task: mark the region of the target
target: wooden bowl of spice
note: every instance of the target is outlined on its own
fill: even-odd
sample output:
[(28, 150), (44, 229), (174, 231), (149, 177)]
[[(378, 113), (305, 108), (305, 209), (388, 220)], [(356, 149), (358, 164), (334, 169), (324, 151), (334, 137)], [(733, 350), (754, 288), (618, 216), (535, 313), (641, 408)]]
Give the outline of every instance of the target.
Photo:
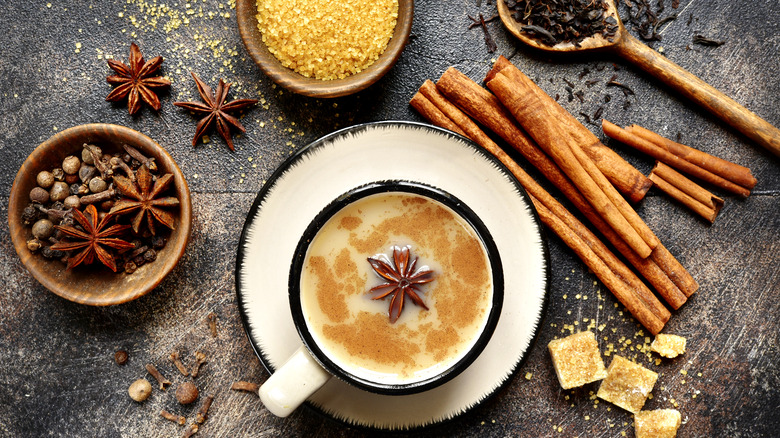
[(176, 265), (182, 256), (190, 236), (192, 215), (189, 189), (181, 171), (170, 155), (152, 139), (130, 128), (108, 124), (85, 124), (64, 130), (39, 145), (22, 164), (11, 189), (8, 212), (10, 234), (15, 248), (23, 264), (36, 280), (52, 292), (70, 301), (97, 306), (125, 303), (144, 295), (157, 286)]
[(369, 3), (356, 0), (338, 0), (302, 2), (293, 9), (286, 0), (238, 0), (236, 7), (239, 31), (250, 55), (265, 74), (278, 84), (293, 92), (311, 97), (330, 98), (352, 94), (367, 88), (381, 78), (397, 61), (408, 40), (413, 18), (413, 0), (377, 0)]

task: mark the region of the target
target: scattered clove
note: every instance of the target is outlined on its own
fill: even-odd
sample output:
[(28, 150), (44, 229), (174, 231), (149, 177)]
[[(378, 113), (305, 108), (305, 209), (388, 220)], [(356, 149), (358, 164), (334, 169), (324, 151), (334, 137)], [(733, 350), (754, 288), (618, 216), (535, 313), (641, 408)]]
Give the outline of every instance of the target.
[(185, 432), (182, 436), (184, 438), (190, 438), (196, 433), (197, 433), (199, 428), (197, 424), (192, 424)]
[(146, 364), (145, 368), (158, 382), (160, 385), (160, 389), (165, 390), (172, 383), (167, 379), (158, 371), (154, 365), (150, 364)]
[(235, 381), (231, 386), (231, 390), (251, 392), (257, 395), (257, 391), (259, 390), (259, 385), (255, 383), (244, 381)]
[(176, 367), (183, 376), (189, 376), (189, 372), (181, 361), (179, 353), (175, 351), (170, 354), (170, 358), (173, 362)]
[(217, 318), (215, 313), (214, 312), (210, 312), (207, 316), (208, 324), (212, 337), (217, 337), (217, 329), (216, 325), (217, 321), (216, 320)]
[(184, 416), (178, 415), (173, 414), (163, 409), (160, 413), (161, 414), (159, 415), (168, 420), (176, 423), (180, 425), (184, 425), (186, 423), (186, 419)]
[(202, 424), (205, 422), (209, 410), (214, 398), (215, 397), (210, 395), (206, 397), (201, 407), (196, 415), (196, 420), (195, 420), (197, 424)]
[(197, 377), (200, 371), (201, 366), (206, 362), (206, 355), (200, 351), (196, 351), (195, 354), (196, 363), (193, 367), (192, 372), (191, 370), (191, 375), (193, 378)]

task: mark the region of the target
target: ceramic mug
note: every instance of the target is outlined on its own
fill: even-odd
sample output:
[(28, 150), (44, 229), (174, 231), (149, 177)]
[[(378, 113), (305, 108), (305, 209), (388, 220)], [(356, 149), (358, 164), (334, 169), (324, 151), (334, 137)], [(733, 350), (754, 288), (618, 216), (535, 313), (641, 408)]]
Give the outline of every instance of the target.
[(469, 366), (486, 346), (497, 324), (503, 301), (503, 271), (498, 251), (485, 225), (469, 207), (442, 190), (419, 183), (393, 180), (372, 183), (353, 189), (334, 200), (319, 213), (306, 229), (297, 246), (289, 277), (289, 300), (293, 320), (303, 344), (260, 388), (259, 394), (264, 405), (276, 416), (286, 417), (333, 376), (359, 388), (381, 394), (402, 395), (425, 391), (449, 381)]

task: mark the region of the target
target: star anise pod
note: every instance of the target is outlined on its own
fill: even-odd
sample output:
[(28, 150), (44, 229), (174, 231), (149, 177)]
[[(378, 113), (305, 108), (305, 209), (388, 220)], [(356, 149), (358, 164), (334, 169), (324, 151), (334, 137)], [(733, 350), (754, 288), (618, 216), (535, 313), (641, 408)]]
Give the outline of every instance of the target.
[(416, 256), (413, 261), (409, 262), (411, 257), (410, 248), (407, 246), (401, 249), (394, 247), (392, 265), (384, 260), (372, 256), (367, 259), (377, 274), (388, 282), (372, 287), (369, 292), (382, 291), (379, 295), (373, 297), (374, 301), (392, 295), (389, 307), (389, 315), (391, 323), (396, 322), (403, 309), (406, 295), (417, 305), (427, 310), (429, 310), (418, 294), (419, 290), (416, 286), (433, 281), (433, 271), (423, 268), (415, 271), (418, 258)]
[(133, 231), (138, 234), (145, 215), (146, 216), (148, 229), (154, 236), (155, 232), (155, 220), (170, 229), (174, 229), (174, 214), (161, 209), (160, 207), (174, 207), (179, 205), (179, 200), (174, 197), (158, 197), (161, 193), (167, 189), (173, 179), (173, 175), (169, 173), (164, 175), (153, 182), (151, 173), (145, 165), (141, 165), (136, 172), (136, 183), (120, 175), (114, 175), (113, 182), (124, 197), (115, 203), (109, 214), (121, 215), (130, 213), (139, 210), (131, 222)]
[(119, 85), (106, 97), (106, 101), (116, 102), (128, 97), (128, 108), (130, 116), (137, 113), (141, 106), (141, 99), (157, 111), (162, 107), (156, 93), (151, 89), (170, 86), (171, 82), (163, 77), (151, 77), (162, 65), (163, 59), (160, 55), (145, 63), (137, 44), (131, 43), (128, 65), (112, 59), (107, 61), (110, 68), (118, 74), (106, 77), (107, 82), (113, 85)]
[(74, 219), (84, 229), (82, 231), (72, 226), (66, 226), (56, 225), (55, 227), (69, 237), (78, 240), (74, 242), (60, 242), (51, 246), (51, 250), (70, 251), (84, 249), (68, 259), (67, 268), (68, 270), (82, 263), (91, 264), (96, 257), (106, 266), (116, 272), (117, 270), (114, 257), (104, 246), (120, 250), (134, 248), (133, 244), (111, 236), (116, 236), (131, 227), (127, 225), (115, 224), (106, 228), (107, 223), (112, 219), (112, 214), (106, 215), (98, 224), (98, 214), (95, 206), (91, 204), (85, 208), (86, 215), (74, 208), (72, 214)]
[(195, 73), (190, 72), (195, 81), (200, 95), (205, 104), (200, 102), (174, 102), (174, 105), (185, 108), (202, 115), (207, 115), (198, 122), (192, 143), (195, 147), (198, 142), (209, 129), (216, 125), (217, 131), (232, 151), (235, 151), (230, 130), (231, 126), (243, 132), (247, 131), (237, 118), (227, 113), (244, 109), (257, 103), (256, 99), (240, 99), (225, 103), (231, 83), (226, 83), (220, 78), (215, 95), (211, 88), (202, 81)]

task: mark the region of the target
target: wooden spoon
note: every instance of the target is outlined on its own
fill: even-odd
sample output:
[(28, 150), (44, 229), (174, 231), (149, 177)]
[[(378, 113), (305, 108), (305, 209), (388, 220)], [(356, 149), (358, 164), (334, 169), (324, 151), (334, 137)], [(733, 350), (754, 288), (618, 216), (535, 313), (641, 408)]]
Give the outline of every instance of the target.
[(780, 157), (780, 131), (769, 123), (697, 77), (664, 57), (638, 40), (627, 32), (616, 10), (613, 0), (604, 0), (609, 7), (603, 16), (613, 16), (619, 28), (611, 42), (599, 34), (584, 39), (577, 48), (572, 42), (559, 43), (554, 46), (546, 45), (536, 38), (522, 31), (523, 24), (515, 21), (504, 0), (499, 0), (497, 5), (500, 17), (506, 28), (521, 41), (528, 45), (541, 50), (557, 52), (592, 51), (596, 50), (613, 52), (649, 73), (680, 93), (709, 111), (779, 157)]

